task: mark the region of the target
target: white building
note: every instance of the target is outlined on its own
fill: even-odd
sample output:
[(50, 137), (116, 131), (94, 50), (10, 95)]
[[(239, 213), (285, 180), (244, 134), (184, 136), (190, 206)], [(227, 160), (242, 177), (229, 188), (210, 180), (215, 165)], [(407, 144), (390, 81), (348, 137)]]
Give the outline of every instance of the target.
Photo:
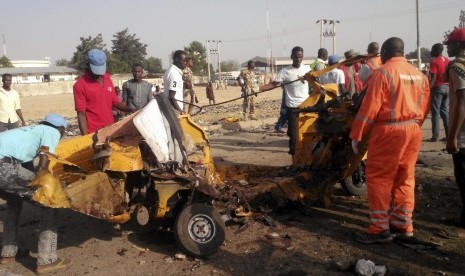
[(47, 82), (62, 81), (75, 80), (79, 76), (79, 72), (75, 69), (64, 66), (57, 66), (53, 67), (30, 67), (8, 68), (0, 68), (0, 75), (7, 74), (12, 74), (12, 83), (34, 83)]
[(51, 65), (51, 61), (49, 57), (46, 57), (45, 60), (11, 60), (12, 65), (16, 68), (29, 67), (27, 68), (36, 67), (50, 67)]

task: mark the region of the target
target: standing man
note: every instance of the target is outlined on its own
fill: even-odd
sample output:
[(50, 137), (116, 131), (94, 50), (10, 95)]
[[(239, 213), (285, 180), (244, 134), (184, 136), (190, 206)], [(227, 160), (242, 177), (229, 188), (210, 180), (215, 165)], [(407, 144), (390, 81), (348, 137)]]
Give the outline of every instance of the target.
[[(294, 155), (295, 151), (297, 124), (299, 105), (307, 99), (309, 95), (309, 86), (307, 81), (297, 81), (284, 86), (285, 100), (285, 104), (287, 109), (286, 113), (288, 117), (288, 128), (287, 133), (289, 137), (289, 154)], [(303, 48), (297, 46), (292, 49), (291, 53), (292, 65), (286, 67), (280, 70), (274, 81), (268, 85), (262, 86), (262, 90), (268, 90), (288, 82), (296, 80), (302, 77), (311, 70), (309, 65), (302, 65), (302, 61), (304, 56), (304, 52)]]
[[(359, 77), (365, 86), (367, 82), (373, 71), (380, 67), (382, 64), (380, 55), (366, 61), (366, 63), (362, 64), (362, 65), (359, 71)], [(369, 54), (378, 54), (379, 52), (379, 44), (376, 42), (372, 42), (368, 45), (367, 52)]]
[(75, 105), (75, 109), (77, 113), (78, 124), (82, 135), (92, 133), (101, 128), (105, 127), (114, 123), (114, 119), (112, 111), (113, 106), (125, 112), (134, 112), (133, 108), (125, 106), (121, 101), (115, 92), (114, 87), (109, 74), (106, 70), (106, 54), (102, 51), (98, 49), (93, 49), (88, 52), (88, 61), (87, 68), (83, 76), (79, 78), (73, 87)]
[(255, 110), (254, 99), (251, 95), (254, 93), (255, 75), (254, 68), (255, 70), (255, 62), (251, 60), (248, 63), (247, 69), (241, 71), (237, 79), (238, 82), (241, 87), (242, 96), (244, 97), (243, 104), (243, 119), (245, 120), (250, 119), (255, 120), (254, 112)]
[(446, 73), (446, 82), (448, 79), (450, 86), (450, 96), (449, 117), (450, 121), (449, 130), (446, 147), (448, 153), (452, 154), (454, 166), (454, 172), (456, 181), (459, 188), (460, 196), (462, 203), (462, 207), (460, 220), (457, 231), (457, 238), (465, 238), (465, 149), (465, 28), (459, 28), (451, 32), (444, 43), (447, 47), (448, 56), (456, 58), (449, 63)]
[(196, 96), (194, 91), (193, 88), (193, 73), (191, 68), (193, 67), (193, 61), (191, 57), (186, 57), (186, 66), (183, 70), (184, 94), (184, 102), (189, 102), (189, 105), (184, 105), (184, 110), (183, 108), (184, 113), (190, 114), (193, 108), (194, 101)]
[(368, 198), (370, 213), (370, 223), (368, 232), (356, 237), (356, 241), (367, 244), (388, 242), (392, 240), (391, 231), (408, 237), (413, 236), (412, 214), (414, 210), (415, 166), (422, 139), (421, 126), (428, 112), (429, 84), (425, 75), (408, 63), (404, 55), (404, 43), (400, 38), (392, 37), (385, 41), (381, 50), (381, 57), (383, 64), (380, 68), (374, 71), (368, 83), (367, 91), (360, 108), (355, 118), (350, 135), (354, 152), (358, 152), (358, 142), (371, 131), (371, 135), (368, 143), (368, 155), (366, 169), (366, 176), (368, 191)]
[[(7, 264), (13, 262), (18, 252), (17, 237), (18, 223), (23, 204), (23, 200), (19, 196), (11, 194), (9, 191), (17, 191), (26, 187), (35, 176), (35, 172), (29, 170), (23, 167), (22, 163), (31, 162), (37, 155), (37, 151), (41, 146), (45, 146), (49, 148), (49, 152), (54, 153), (60, 139), (63, 135), (68, 122), (61, 116), (54, 114), (48, 114), (42, 122), (34, 126), (27, 126), (12, 130), (7, 131), (0, 133), (0, 195), (7, 201), (6, 208), (7, 213), (4, 223), (0, 264)], [(70, 264), (70, 260), (61, 258), (57, 258), (57, 228), (55, 220), (57, 209), (41, 207), (41, 219), (39, 228), (38, 252), (36, 274), (42, 274), (55, 272), (66, 267)], [(39, 171), (48, 167), (48, 159), (42, 153), (39, 157)]]
[(187, 59), (185, 51), (180, 50), (176, 50), (173, 55), (173, 63), (169, 69), (165, 73), (163, 78), (164, 86), (164, 93), (168, 98), (172, 106), (178, 115), (183, 113), (183, 99), (184, 101), (183, 92), (183, 70), (186, 66)]
[(318, 56), (316, 60), (310, 65), (311, 70), (313, 71), (317, 71), (322, 70), (326, 68), (326, 64), (328, 57), (328, 53), (326, 49), (324, 48), (320, 48), (318, 51)]
[[(343, 70), (345, 77), (345, 91), (350, 93), (350, 97), (352, 97), (354, 93), (356, 93), (360, 92), (362, 88), (362, 84), (358, 76), (358, 74), (359, 64), (355, 63), (349, 63), (345, 65), (340, 67), (341, 70)], [(351, 50), (346, 51), (344, 54), (345, 58), (348, 59), (355, 57), (356, 55), (355, 51), (351, 49)]]
[(440, 124), (439, 117), (441, 117), (443, 122), (446, 137), (443, 141), (447, 140), (449, 117), (449, 83), (444, 80), (444, 75), (449, 62), (447, 58), (442, 55), (443, 50), (443, 46), (440, 42), (432, 46), (431, 55), (434, 59), (430, 62), (430, 78), (431, 100), (431, 110), (432, 118), (431, 116), (432, 128), (432, 137), (428, 140), (431, 142), (436, 142), (439, 137)]
[(212, 83), (213, 82), (209, 81), (207, 86), (206, 89), (206, 96), (209, 101), (209, 105), (216, 104), (214, 92)]
[[(343, 95), (341, 94), (345, 93), (344, 87), (345, 83), (345, 78), (344, 73), (341, 69), (337, 68), (335, 68), (320, 77), (320, 83), (323, 84), (335, 83), (338, 87), (338, 95)], [(330, 55), (328, 59), (329, 66), (333, 65), (339, 62), (340, 58), (336, 55)]]
[(128, 107), (138, 110), (144, 107), (153, 99), (152, 92), (152, 86), (153, 85), (142, 79), (144, 69), (142, 64), (138, 63), (134, 63), (132, 69), (133, 79), (127, 81), (123, 83), (122, 90), (122, 102)]
[(26, 126), (26, 124), (21, 111), (20, 100), (19, 93), (11, 88), (12, 80), (12, 74), (4, 74), (2, 77), (3, 86), (0, 89), (0, 132), (11, 129), (18, 128), (20, 119), (22, 126)]

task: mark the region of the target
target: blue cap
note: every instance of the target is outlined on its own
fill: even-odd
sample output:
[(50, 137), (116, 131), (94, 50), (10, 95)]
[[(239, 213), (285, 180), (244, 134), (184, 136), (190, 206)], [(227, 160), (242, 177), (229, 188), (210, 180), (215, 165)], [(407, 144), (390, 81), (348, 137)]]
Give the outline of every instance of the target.
[(68, 121), (63, 117), (59, 115), (55, 114), (47, 114), (43, 121), (41, 122), (46, 122), (53, 125), (54, 126), (58, 127), (62, 127), (66, 128), (68, 124)]
[(330, 55), (328, 58), (328, 64), (331, 65), (332, 65), (339, 62), (340, 58), (339, 56), (335, 55)]
[(105, 74), (106, 70), (106, 60), (107, 60), (105, 52), (102, 51), (98, 49), (93, 49), (88, 52), (88, 59), (92, 73), (93, 73), (100, 76)]

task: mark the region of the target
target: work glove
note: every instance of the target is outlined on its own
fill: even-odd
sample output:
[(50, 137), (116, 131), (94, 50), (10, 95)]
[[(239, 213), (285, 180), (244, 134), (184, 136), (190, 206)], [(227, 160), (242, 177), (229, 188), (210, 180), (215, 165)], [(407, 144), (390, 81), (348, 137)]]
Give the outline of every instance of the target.
[(353, 140), (351, 142), (352, 149), (355, 154), (358, 154), (359, 153), (358, 146), (359, 141)]

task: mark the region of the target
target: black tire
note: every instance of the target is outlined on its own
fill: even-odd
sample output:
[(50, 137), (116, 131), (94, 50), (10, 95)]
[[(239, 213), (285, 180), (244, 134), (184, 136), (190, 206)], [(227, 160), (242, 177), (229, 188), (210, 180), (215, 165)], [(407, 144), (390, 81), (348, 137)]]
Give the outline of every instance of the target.
[(367, 193), (367, 189), (365, 175), (365, 163), (362, 161), (352, 175), (344, 179), (341, 183), (341, 185), (345, 191), (351, 195), (358, 196), (366, 195)]
[(190, 255), (198, 257), (203, 257), (211, 255), (217, 252), (225, 239), (225, 225), (219, 213), (215, 210), (213, 206), (206, 204), (197, 203), (195, 204), (187, 205), (179, 214), (177, 218), (174, 230), (177, 243), (181, 250)]

